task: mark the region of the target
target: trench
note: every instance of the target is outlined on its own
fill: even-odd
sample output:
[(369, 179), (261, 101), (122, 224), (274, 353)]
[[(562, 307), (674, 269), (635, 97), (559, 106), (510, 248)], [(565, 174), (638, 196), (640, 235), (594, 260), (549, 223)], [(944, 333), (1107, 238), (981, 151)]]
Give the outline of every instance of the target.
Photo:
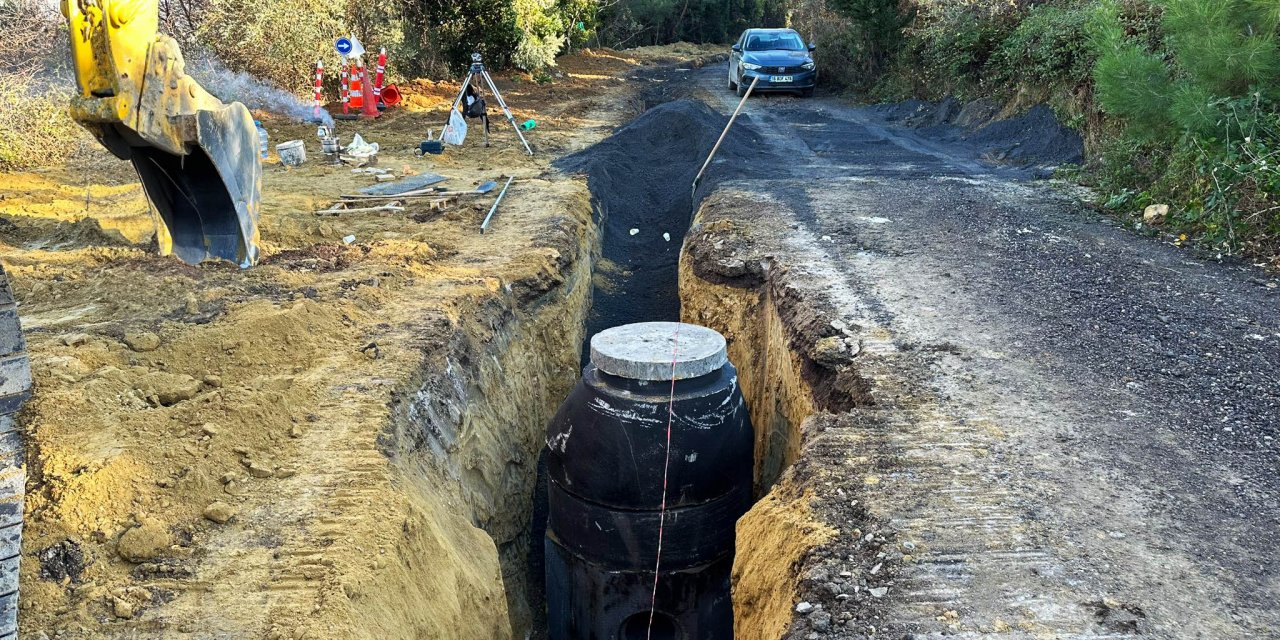
[[(463, 515), (493, 540), (513, 638), (546, 638), (543, 544), (546, 522), (545, 480), (540, 472), (546, 426), (588, 360), (590, 336), (610, 327), (638, 322), (683, 320), (708, 325), (726, 336), (731, 361), (739, 368), (742, 390), (756, 427), (755, 497), (764, 495), (790, 460), (798, 423), (811, 408), (798, 374), (791, 370), (779, 318), (755, 322), (759, 299), (748, 287), (722, 294), (744, 302), (718, 307), (714, 301), (718, 285), (687, 278), (681, 256), (697, 202), (727, 178), (740, 177), (741, 159), (756, 154), (745, 142), (727, 142), (696, 194), (690, 192), (692, 180), (728, 119), (697, 100), (671, 100), (656, 105), (645, 99), (646, 110), (606, 140), (555, 163), (562, 172), (585, 176), (591, 197), (591, 229), (578, 242), (576, 263), (557, 293), (523, 311), (518, 300), (495, 306), (473, 324), (497, 328), (474, 335), (462, 331), (443, 373), (430, 373), (418, 398), (408, 403), (403, 424), (426, 440), (408, 447), (427, 452), (405, 474), (431, 482), (441, 475), (459, 488), (445, 503), (461, 502)], [(734, 318), (705, 316), (706, 306), (734, 314)], [(698, 308), (682, 310), (682, 300), (694, 300)], [(750, 131), (735, 137), (750, 141)], [(783, 362), (781, 370), (767, 363)], [(783, 383), (770, 384), (776, 374)]]
[(726, 120), (700, 102), (679, 100), (652, 106), (651, 99), (645, 99), (646, 110), (636, 119), (590, 149), (563, 159), (558, 164), (562, 170), (586, 175), (592, 199), (594, 217), (600, 236), (600, 256), (592, 276), (592, 304), (586, 320), (586, 335), (581, 352), (581, 363), (585, 367), (589, 358), (589, 337), (611, 327), (637, 322), (676, 321), (681, 317), (677, 270), (683, 241), (692, 219), (691, 183)]
[[(745, 163), (738, 160), (759, 154), (747, 141), (759, 138), (746, 130), (721, 148), (718, 159), (695, 193), (691, 192), (692, 181), (728, 120), (700, 101), (677, 99), (664, 95), (643, 97), (644, 112), (607, 139), (582, 152), (564, 158), (556, 164), (562, 171), (585, 175), (592, 200), (593, 219), (599, 239), (597, 259), (592, 272), (591, 304), (586, 316), (579, 361), (584, 368), (590, 360), (590, 337), (608, 328), (638, 322), (682, 320), (681, 262), (683, 246), (699, 201), (725, 179), (741, 176)], [(542, 538), (546, 531), (545, 460), (539, 459), (539, 475), (529, 533), (529, 554), (526, 597), (535, 616), (532, 637), (537, 639), (545, 634)], [(775, 442), (793, 430), (787, 418), (777, 418), (776, 398), (769, 396), (770, 410), (760, 412), (774, 445), (769, 447), (756, 446), (758, 451), (783, 451), (790, 445)], [(780, 474), (781, 458), (775, 455), (761, 475), (761, 462), (757, 459), (755, 495), (760, 497)], [(726, 334), (733, 350), (754, 349), (765, 336), (754, 335), (734, 346), (734, 335)], [(764, 371), (747, 374), (761, 388), (766, 387)]]
[[(585, 176), (591, 197), (592, 215), (596, 237), (589, 306), (583, 319), (584, 330), (577, 354), (580, 369), (587, 365), (590, 357), (590, 337), (610, 327), (640, 322), (681, 320), (678, 272), (682, 243), (692, 221), (691, 182), (727, 120), (702, 103), (688, 100), (671, 101), (665, 96), (645, 95), (641, 99), (644, 111), (612, 136), (583, 151), (558, 161), (555, 166), (564, 172)], [(546, 638), (543, 541), (547, 519), (545, 459), (539, 454), (538, 473), (529, 521), (523, 596), (531, 615), (529, 638)]]

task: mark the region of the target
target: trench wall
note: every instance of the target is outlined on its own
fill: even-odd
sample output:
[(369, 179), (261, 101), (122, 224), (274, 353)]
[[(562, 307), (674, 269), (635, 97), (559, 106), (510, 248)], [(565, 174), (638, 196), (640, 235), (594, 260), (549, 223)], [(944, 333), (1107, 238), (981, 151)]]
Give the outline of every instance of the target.
[[(470, 303), (456, 306), (460, 313), (435, 320), (452, 326), (450, 343), (421, 345), (427, 354), (422, 368), (398, 396), (391, 425), (381, 438), (384, 451), (395, 460), (400, 482), (414, 508), (396, 557), (400, 560), (380, 590), (379, 607), (363, 612), (370, 624), (420, 630), (416, 636), (393, 633), (392, 637), (473, 638), (525, 638), (534, 621), (526, 598), (529, 525), (538, 458), (548, 420), (579, 377), (578, 350), (590, 301), (592, 264), (598, 241), (584, 187), (562, 219), (539, 235), (547, 244), (547, 267), (534, 278), (520, 282), (485, 282)], [(415, 615), (412, 610), (440, 610), (448, 623), (424, 627), (413, 619), (407, 627), (385, 621)], [(445, 580), (429, 577), (444, 572)], [(393, 610), (403, 604), (410, 612)]]
[(682, 262), (680, 272), (680, 291), (684, 321), (713, 328), (725, 335), (730, 359), (738, 369), (740, 386), (750, 408), (755, 432), (755, 480), (757, 497), (765, 494), (777, 481), (785, 468), (794, 462), (799, 452), (800, 428), (804, 421), (815, 409), (811, 391), (802, 376), (799, 358), (790, 349), (785, 327), (778, 313), (776, 302), (767, 287), (721, 283), (699, 277), (688, 260)]
[(869, 401), (868, 388), (848, 361), (824, 360), (821, 345), (845, 338), (823, 298), (812, 294), (812, 288), (795, 286), (776, 251), (756, 245), (755, 238), (785, 238), (790, 228), (765, 229), (763, 221), (742, 222), (739, 207), (747, 203), (759, 208), (758, 197), (726, 188), (705, 198), (684, 243), (679, 272), (683, 321), (709, 326), (725, 335), (731, 360), (738, 368), (741, 385), (756, 432), (756, 491), (760, 499), (737, 525), (733, 588), (736, 640), (777, 640), (791, 624), (802, 568), (812, 552), (838, 534), (812, 512), (812, 478), (796, 469), (816, 440), (820, 415), (843, 412)]
[(800, 372), (799, 358), (792, 352), (775, 301), (763, 282), (727, 284), (699, 276), (691, 260), (682, 260), (679, 274), (683, 321), (714, 328), (726, 336), (730, 360), (737, 366), (741, 386), (756, 431), (755, 464), (756, 495), (762, 497), (739, 522), (733, 571), (736, 640), (777, 640), (789, 623), (798, 569), (809, 549), (830, 537), (826, 530), (811, 523), (806, 492), (788, 482), (779, 484), (783, 471), (796, 460), (802, 439), (800, 428), (815, 409), (811, 392)]

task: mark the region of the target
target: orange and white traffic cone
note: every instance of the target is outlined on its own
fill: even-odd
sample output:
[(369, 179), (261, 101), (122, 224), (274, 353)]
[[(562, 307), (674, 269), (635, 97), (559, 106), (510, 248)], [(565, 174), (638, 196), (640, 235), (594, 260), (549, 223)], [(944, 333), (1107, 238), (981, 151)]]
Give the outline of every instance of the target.
[(323, 72), (324, 68), (322, 59), (318, 59), (315, 72), (314, 85), (314, 92), (313, 117), (317, 120), (321, 118), (322, 102), (322, 90)]
[(350, 105), (349, 84), (349, 74), (347, 60), (344, 56), (341, 61), (340, 74), (341, 94), (343, 114), (348, 114)]
[(384, 81), (386, 58), (386, 50), (384, 46), (380, 51), (377, 61), (376, 72), (373, 87), (373, 95), (375, 100), (375, 104), (380, 108), (384, 106), (381, 95)]
[(364, 102), (362, 71), (361, 67), (353, 65), (350, 75), (350, 79), (348, 93), (348, 100), (350, 108), (358, 113), (363, 110)]

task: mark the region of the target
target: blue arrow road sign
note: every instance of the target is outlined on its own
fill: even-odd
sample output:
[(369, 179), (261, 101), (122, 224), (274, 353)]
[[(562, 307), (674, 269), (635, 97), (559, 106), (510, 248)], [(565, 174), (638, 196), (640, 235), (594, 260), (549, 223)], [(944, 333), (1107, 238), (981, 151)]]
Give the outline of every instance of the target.
[(335, 46), (336, 51), (341, 55), (345, 56), (352, 52), (353, 46), (351, 40), (345, 37), (336, 39)]

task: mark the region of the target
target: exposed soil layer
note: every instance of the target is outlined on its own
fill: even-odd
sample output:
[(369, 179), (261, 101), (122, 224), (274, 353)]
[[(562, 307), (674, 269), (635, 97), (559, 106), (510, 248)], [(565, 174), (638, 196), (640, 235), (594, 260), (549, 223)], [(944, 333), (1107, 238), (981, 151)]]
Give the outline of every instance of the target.
[[(786, 223), (787, 203), (741, 189), (744, 183), (732, 182), (710, 195), (701, 207), (685, 244), (680, 281), (684, 320), (712, 327), (725, 334), (756, 429), (757, 489), (766, 494), (738, 524), (734, 573), (735, 633), (739, 639), (802, 637), (813, 631), (866, 630), (880, 625), (880, 610), (874, 594), (892, 582), (892, 560), (902, 559), (885, 521), (869, 513), (857, 499), (867, 478), (862, 464), (851, 468), (843, 463), (849, 456), (866, 457), (860, 443), (830, 436), (828, 432), (864, 427), (867, 423), (853, 416), (876, 404), (860, 364), (878, 336), (868, 332), (834, 304), (830, 294), (811, 273), (792, 271), (795, 229)], [(812, 608), (796, 620), (794, 607), (800, 600)]]

